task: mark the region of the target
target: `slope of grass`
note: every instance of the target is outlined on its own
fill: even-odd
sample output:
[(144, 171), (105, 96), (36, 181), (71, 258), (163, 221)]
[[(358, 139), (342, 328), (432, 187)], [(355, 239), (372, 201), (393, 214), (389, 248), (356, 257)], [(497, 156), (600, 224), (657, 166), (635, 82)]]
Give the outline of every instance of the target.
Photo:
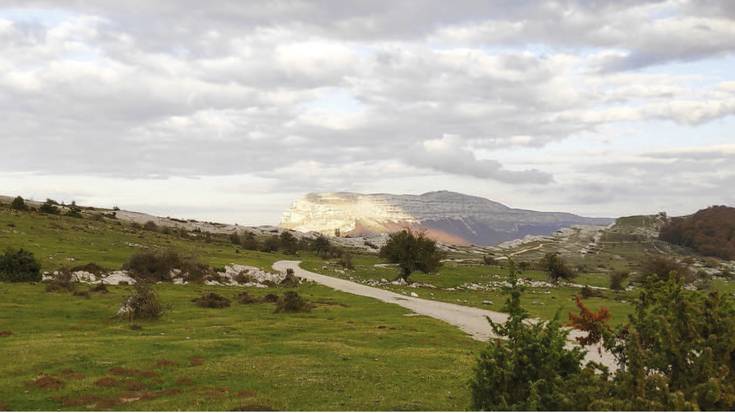
[[(502, 309), (505, 298), (501, 289), (489, 291), (467, 289), (465, 285), (473, 283), (479, 284), (502, 281), (507, 277), (508, 269), (498, 266), (470, 265), (450, 262), (446, 262), (436, 274), (415, 273), (410, 276), (412, 281), (430, 284), (438, 288), (411, 288), (403, 286), (388, 285), (381, 287), (404, 294), (416, 293), (421, 297), (498, 311)], [(313, 256), (305, 256), (302, 262), (303, 268), (328, 275), (357, 280), (394, 280), (397, 276), (397, 268), (381, 266), (385, 262), (376, 256), (355, 256), (353, 260), (354, 270), (345, 270), (329, 262)], [(566, 320), (569, 312), (576, 312), (575, 296), (580, 294), (580, 288), (560, 286), (551, 288), (528, 288), (524, 297), (524, 305), (533, 316), (548, 320), (552, 318), (559, 312), (562, 320)], [(612, 324), (623, 323), (632, 310), (629, 303), (633, 293), (604, 291), (605, 297), (595, 297), (584, 300), (592, 310), (603, 306), (608, 308), (612, 315)], [(603, 287), (607, 286), (607, 275), (590, 273), (580, 275), (574, 282)], [(544, 272), (531, 270), (521, 272), (522, 277), (538, 281), (546, 281), (548, 277)]]
[(220, 266), (235, 262), (246, 262), (251, 265), (268, 268), (276, 261), (285, 257), (284, 255), (241, 250), (228, 242), (218, 241), (207, 241), (201, 238), (187, 239), (158, 232), (134, 228), (120, 221), (106, 219), (101, 221), (27, 212), (18, 212), (0, 207), (0, 251), (9, 247), (18, 248), (22, 247), (33, 252), (41, 263), (44, 271), (94, 262), (107, 269), (118, 269), (134, 252), (146, 249), (173, 249), (188, 255), (193, 255), (213, 266)]
[[(204, 292), (214, 292), (231, 297), (243, 289), (258, 297), (270, 292), (282, 294), (285, 289), (253, 289), (162, 284), (155, 286), (168, 310), (160, 321), (142, 323), (138, 331), (113, 316), (131, 289), (125, 286), (110, 287), (110, 294), (92, 293), (89, 299), (65, 293), (46, 293), (44, 284), (0, 284), (0, 409), (27, 410), (248, 410), (268, 408), (292, 410), (465, 410), (469, 405), (468, 383), (476, 355), (485, 344), (475, 341), (454, 327), (426, 317), (406, 317), (406, 309), (308, 284), (299, 287), (298, 292), (317, 305), (312, 312), (301, 314), (274, 314), (274, 304), (233, 305), (224, 309), (202, 309), (190, 302)], [(183, 238), (134, 228), (111, 219), (102, 221), (17, 212), (0, 208), (0, 246), (31, 250), (41, 262), (44, 271), (93, 262), (111, 269), (119, 268), (136, 250), (168, 248), (194, 256), (214, 267), (234, 262), (268, 268), (277, 260), (294, 256), (239, 250), (226, 241)]]
[[(205, 290), (231, 297), (241, 288), (162, 285), (156, 287), (169, 310), (160, 321), (142, 323), (142, 330), (132, 330), (126, 323), (112, 318), (130, 287), (112, 287), (111, 293), (86, 299), (66, 294), (45, 293), (42, 284), (0, 284), (0, 330), (12, 333), (0, 338), (0, 402), (13, 410), (102, 410), (224, 410), (261, 407), (291, 410), (463, 410), (470, 404), (467, 384), (476, 355), (483, 344), (472, 340), (455, 328), (426, 317), (405, 317), (406, 310), (373, 300), (339, 293), (313, 284), (300, 287), (300, 293), (318, 306), (309, 314), (274, 314), (272, 304), (239, 305), (223, 309), (202, 309), (190, 302)], [(260, 295), (281, 290), (250, 290), (250, 294)], [(48, 386), (54, 378), (63, 382), (60, 387)]]

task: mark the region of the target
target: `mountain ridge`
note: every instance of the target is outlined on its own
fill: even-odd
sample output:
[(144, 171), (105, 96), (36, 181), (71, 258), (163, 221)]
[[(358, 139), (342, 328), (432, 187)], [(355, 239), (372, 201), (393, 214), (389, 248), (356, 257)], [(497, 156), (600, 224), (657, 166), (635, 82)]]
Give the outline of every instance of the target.
[(428, 192), (420, 195), (403, 194), (399, 195), (382, 193), (366, 194), (351, 192), (335, 192), (309, 193), (294, 202), (289, 210), (284, 213), (281, 222), (281, 227), (305, 232), (314, 231), (329, 234), (339, 233), (343, 235), (358, 236), (370, 234), (392, 232), (406, 227), (424, 232), (437, 240), (457, 244), (491, 245), (529, 235), (546, 235), (565, 227), (576, 225), (608, 225), (614, 220), (606, 218), (587, 218), (564, 212), (543, 212), (512, 208), (501, 203), (477, 196), (444, 190)]

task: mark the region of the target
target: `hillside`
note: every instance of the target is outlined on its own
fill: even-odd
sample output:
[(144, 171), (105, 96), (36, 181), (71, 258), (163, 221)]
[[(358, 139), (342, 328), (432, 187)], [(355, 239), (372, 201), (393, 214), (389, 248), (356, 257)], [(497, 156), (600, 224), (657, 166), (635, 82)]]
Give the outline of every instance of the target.
[(707, 256), (716, 257), (727, 260), (735, 260), (735, 208), (723, 206), (716, 206), (701, 210), (691, 216), (672, 218), (661, 228), (660, 239), (678, 245), (691, 248), (701, 254)]
[(284, 213), (280, 227), (302, 231), (315, 231), (327, 234), (338, 233), (351, 236), (391, 232), (407, 227), (426, 232), (430, 237), (446, 243), (462, 245), (491, 245), (532, 235), (548, 235), (560, 229), (574, 225), (607, 225), (613, 220), (602, 218), (586, 218), (567, 213), (532, 211), (512, 208), (484, 198), (446, 191), (440, 191), (416, 195), (367, 194), (347, 193), (312, 193), (294, 202), (290, 209)]

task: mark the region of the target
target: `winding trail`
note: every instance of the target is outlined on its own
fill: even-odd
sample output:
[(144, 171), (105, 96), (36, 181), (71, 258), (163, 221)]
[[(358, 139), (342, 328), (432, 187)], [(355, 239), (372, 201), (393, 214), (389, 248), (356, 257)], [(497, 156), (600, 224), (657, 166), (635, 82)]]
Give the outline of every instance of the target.
[[(275, 270), (284, 272), (288, 269), (293, 269), (295, 275), (301, 278), (309, 280), (342, 292), (373, 298), (384, 302), (401, 306), (419, 314), (427, 316), (446, 322), (459, 328), (477, 340), (486, 341), (493, 336), (491, 328), (486, 318), (502, 324), (507, 318), (507, 314), (488, 310), (408, 296), (346, 280), (316, 273), (305, 270), (299, 266), (300, 261), (278, 261), (272, 266)], [(595, 346), (588, 346), (587, 360), (599, 362), (613, 369), (617, 368), (611, 355)], [(572, 330), (569, 335), (570, 345), (574, 338), (585, 334), (577, 330)]]

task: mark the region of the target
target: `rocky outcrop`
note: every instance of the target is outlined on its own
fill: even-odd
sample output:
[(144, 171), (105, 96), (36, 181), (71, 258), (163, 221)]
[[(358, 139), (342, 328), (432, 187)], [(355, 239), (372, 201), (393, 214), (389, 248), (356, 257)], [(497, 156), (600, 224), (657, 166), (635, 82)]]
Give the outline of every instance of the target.
[(567, 213), (543, 212), (515, 209), (487, 199), (448, 191), (440, 191), (417, 195), (366, 194), (348, 193), (312, 193), (294, 202), (291, 208), (282, 216), (281, 227), (304, 232), (315, 231), (330, 235), (335, 234), (357, 236), (392, 232), (407, 227), (425, 232), (429, 236), (445, 243), (458, 244), (492, 245), (505, 241), (521, 238), (527, 235), (547, 235), (565, 227), (582, 224), (591, 225), (607, 225), (613, 220), (601, 218), (586, 218)]

